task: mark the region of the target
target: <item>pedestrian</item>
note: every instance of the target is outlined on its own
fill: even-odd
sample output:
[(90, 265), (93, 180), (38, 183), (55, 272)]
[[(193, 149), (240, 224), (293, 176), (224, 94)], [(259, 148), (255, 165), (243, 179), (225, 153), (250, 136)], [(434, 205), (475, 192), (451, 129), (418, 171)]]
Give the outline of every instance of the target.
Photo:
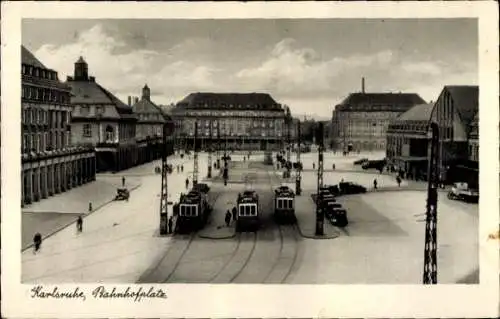
[(374, 187), (374, 189), (377, 189), (377, 184), (378, 186), (377, 179), (374, 179), (373, 183)]
[(225, 216), (225, 222), (227, 227), (229, 227), (231, 220), (231, 213), (228, 209)]
[(122, 187), (126, 186), (125, 185), (125, 178), (123, 175), (122, 180)]
[(81, 215), (80, 215), (77, 220), (76, 227), (77, 225), (77, 230), (78, 232), (82, 232), (83, 228), (83, 220)]
[(315, 169), (315, 163), (313, 163), (313, 169)]
[(181, 171), (182, 173), (184, 168), (182, 164), (181, 166)]
[(40, 250), (42, 241), (42, 237), (40, 233), (37, 232), (34, 236), (33, 240), (34, 242), (34, 253), (38, 252)]
[(90, 201), (89, 204), (88, 211), (89, 213), (92, 212), (93, 209), (92, 204)]
[(171, 215), (168, 221), (168, 233), (171, 234), (172, 234), (173, 222), (173, 218)]
[(189, 180), (190, 179), (186, 178), (185, 183), (186, 189), (188, 189), (189, 185)]
[(396, 179), (398, 186), (399, 188), (401, 184), (401, 180), (402, 181), (400, 176), (398, 175), (396, 178)]
[(237, 215), (237, 208), (235, 207), (233, 207), (232, 211), (232, 215), (233, 221), (236, 221)]

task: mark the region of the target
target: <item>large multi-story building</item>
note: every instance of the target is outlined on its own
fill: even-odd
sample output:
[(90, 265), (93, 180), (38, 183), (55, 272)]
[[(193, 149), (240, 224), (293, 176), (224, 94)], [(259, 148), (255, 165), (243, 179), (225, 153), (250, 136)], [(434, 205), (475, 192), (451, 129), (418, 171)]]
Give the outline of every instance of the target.
[(478, 181), (478, 135), (477, 124), (479, 105), (479, 86), (445, 86), (441, 92), (435, 104), (432, 117), (439, 124), (440, 158), (440, 171), (444, 179), (449, 182), (460, 181), (465, 181), (477, 187)]
[(434, 105), (433, 102), (426, 104), (419, 104), (399, 116), (389, 124), (387, 131), (387, 140), (386, 155), (388, 159), (397, 171), (401, 172), (403, 176), (407, 178), (426, 179), (427, 174), (428, 152), (428, 132)]
[(74, 76), (67, 78), (67, 84), (71, 87), (72, 123), (72, 143), (83, 145), (91, 145), (96, 148), (97, 166), (97, 171), (118, 171), (132, 167), (138, 163), (138, 149), (135, 138), (137, 118), (131, 106), (125, 104), (107, 90), (97, 83), (95, 77), (89, 76), (88, 65), (81, 56), (74, 65)]
[(22, 107), (22, 173), (22, 206), (26, 205), (39, 200), (67, 190), (95, 179), (96, 163), (95, 153), (92, 148), (81, 146), (75, 146), (71, 141), (71, 119), (70, 88), (59, 81), (57, 72), (46, 67), (30, 52), (22, 45), (21, 50), (22, 93), (21, 97)]
[(192, 93), (175, 105), (169, 112), (175, 122), (177, 143), (180, 148), (188, 147), (188, 149), (193, 147), (195, 123), (199, 124), (197, 136), (202, 149), (206, 149), (211, 146), (223, 148), (226, 143), (230, 149), (240, 150), (242, 149), (249, 150), (282, 149), (286, 138), (286, 130), (285, 119), (286, 115), (285, 108), (276, 102), (269, 94), (259, 93), (240, 94), (236, 93)]
[[(172, 122), (171, 118), (167, 115), (163, 113), (159, 106), (151, 101), (151, 93), (150, 89), (146, 84), (142, 90), (142, 95), (140, 100), (135, 98), (135, 102), (132, 107), (134, 112), (138, 116), (138, 121), (136, 125), (136, 139), (139, 149), (138, 160), (137, 164), (141, 164), (160, 158), (162, 153), (163, 139), (163, 126), (168, 122)], [(168, 144), (167, 155), (171, 155), (173, 151), (172, 134), (168, 138)], [(132, 101), (132, 97), (128, 96), (128, 104), (131, 105)]]
[(386, 146), (386, 131), (389, 123), (401, 114), (407, 111), (417, 104), (422, 104), (426, 103), (418, 94), (412, 93), (366, 93), (364, 89), (364, 82), (363, 80), (362, 91), (357, 93), (352, 93), (338, 105), (335, 108), (332, 118), (332, 137), (331, 144), (336, 146), (338, 149), (349, 150), (385, 150)]

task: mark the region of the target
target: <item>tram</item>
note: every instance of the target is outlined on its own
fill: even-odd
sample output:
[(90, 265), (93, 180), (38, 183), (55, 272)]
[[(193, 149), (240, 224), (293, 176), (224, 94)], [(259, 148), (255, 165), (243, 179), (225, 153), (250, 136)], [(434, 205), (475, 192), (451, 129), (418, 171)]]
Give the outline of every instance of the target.
[(208, 219), (211, 208), (208, 203), (207, 194), (197, 190), (191, 190), (189, 193), (181, 196), (179, 204), (178, 215), (175, 232), (178, 233), (188, 233), (199, 230), (204, 227)]
[(287, 186), (281, 186), (275, 190), (274, 203), (274, 211), (275, 219), (278, 223), (283, 224), (288, 224), (296, 222), (295, 209), (295, 194), (292, 189)]
[(253, 190), (247, 190), (242, 193), (238, 193), (237, 204), (237, 211), (236, 230), (237, 232), (250, 231), (257, 231), (260, 226), (259, 195)]

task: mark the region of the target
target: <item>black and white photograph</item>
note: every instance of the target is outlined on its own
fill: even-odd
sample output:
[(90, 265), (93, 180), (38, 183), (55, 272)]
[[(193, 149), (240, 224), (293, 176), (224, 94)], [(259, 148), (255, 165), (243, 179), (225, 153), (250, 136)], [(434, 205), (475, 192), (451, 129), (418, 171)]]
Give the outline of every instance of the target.
[[(20, 22), (19, 55), (20, 101), (8, 106), (19, 113), (19, 178), (20, 240), (19, 282), (29, 288), (25, 294), (56, 293), (52, 285), (102, 284), (102, 294), (111, 293), (110, 285), (218, 284), (298, 287), (305, 285), (480, 285), (482, 266), (480, 213), (486, 214), (482, 192), (498, 197), (498, 172), (489, 171), (495, 194), (480, 181), (479, 108), (498, 108), (498, 98), (483, 106), (480, 64), (480, 25), (478, 17), (326, 17), (170, 18), (101, 17), (23, 17)], [(4, 141), (18, 133), (2, 131), (2, 177), (6, 171)], [(498, 144), (491, 144), (493, 154), (498, 157)], [(17, 238), (2, 239), (4, 246)], [(9, 161), (17, 153), (8, 150)]]

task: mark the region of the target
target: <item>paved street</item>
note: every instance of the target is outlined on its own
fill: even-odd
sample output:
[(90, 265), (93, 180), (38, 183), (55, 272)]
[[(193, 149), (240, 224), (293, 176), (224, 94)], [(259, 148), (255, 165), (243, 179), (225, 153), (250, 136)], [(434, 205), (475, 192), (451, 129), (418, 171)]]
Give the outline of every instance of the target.
[[(152, 174), (140, 176), (141, 187), (134, 191), (128, 203), (115, 201), (84, 220), (84, 233), (77, 236), (72, 226), (47, 239), (40, 253), (35, 255), (30, 251), (23, 253), (23, 281), (34, 282), (123, 282), (214, 283), (282, 283), (303, 284), (326, 283), (399, 283), (420, 284), (423, 265), (425, 194), (405, 184), (397, 191), (371, 191), (366, 194), (342, 197), (338, 199), (347, 209), (350, 224), (346, 229), (338, 229), (325, 222), (325, 232), (330, 235), (329, 239), (319, 240), (307, 238), (314, 230), (314, 205), (310, 199), (316, 185), (314, 172), (304, 172), (304, 192), (297, 200), (298, 226), (277, 226), (272, 218), (272, 190), (282, 184), (281, 173), (262, 163), (263, 155), (254, 155), (251, 162), (240, 161), (232, 164), (229, 184), (225, 187), (217, 177), (211, 183), (211, 199), (214, 209), (209, 224), (197, 234), (162, 238), (156, 236), (158, 227), (159, 175)], [(449, 200), (441, 193), (439, 204), (439, 282), (452, 283), (460, 281), (475, 282), (478, 276), (473, 273), (478, 267), (478, 206)], [(263, 227), (256, 233), (235, 234), (233, 223), (229, 228), (223, 225), (224, 213), (235, 205), (237, 194), (247, 188), (254, 188), (259, 194), (262, 211)], [(379, 187), (395, 187), (394, 177), (373, 172), (346, 172), (325, 173), (325, 183), (332, 184), (342, 179), (357, 182), (371, 187), (374, 178), (378, 179)], [(184, 174), (172, 173), (169, 184), (181, 186), (170, 188), (171, 197), (177, 198), (184, 189), (184, 180), (192, 169), (191, 161), (185, 164)], [(200, 176), (206, 175), (206, 155), (200, 155)], [(346, 170), (356, 158), (345, 160)], [(151, 163), (145, 171), (152, 171), (156, 163)], [(328, 154), (331, 159), (337, 161), (334, 155)]]

